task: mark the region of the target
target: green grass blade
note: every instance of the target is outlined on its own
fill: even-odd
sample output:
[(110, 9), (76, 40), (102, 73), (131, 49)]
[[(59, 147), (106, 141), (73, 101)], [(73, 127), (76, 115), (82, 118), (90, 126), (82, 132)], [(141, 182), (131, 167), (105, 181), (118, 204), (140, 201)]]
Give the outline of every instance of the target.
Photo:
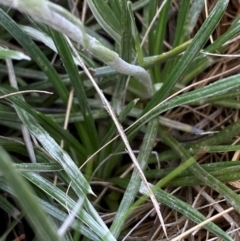
[(66, 39), (61, 34), (56, 32), (57, 31), (52, 30), (51, 32), (53, 37), (53, 39), (63, 62), (66, 70), (68, 74), (73, 87), (75, 93), (78, 99), (80, 108), (84, 118), (84, 122), (83, 123), (84, 129), (88, 130), (85, 136), (81, 135), (81, 138), (87, 149), (89, 150), (88, 153), (92, 153), (98, 148), (99, 144), (99, 142), (96, 128), (89, 105), (84, 89), (83, 83), (78, 72), (78, 70), (74, 62), (72, 54), (69, 46), (67, 43)]
[(21, 52), (7, 49), (0, 46), (0, 59), (10, 59), (21, 60), (25, 59), (26, 60), (30, 60), (30, 58), (28, 56)]
[(117, 19), (121, 19), (121, 5), (120, 1), (110, 0), (108, 2), (109, 7), (112, 9), (112, 10)]
[(211, 52), (218, 50), (220, 50), (224, 48), (224, 44), (238, 34), (239, 34), (240, 30), (239, 21), (239, 16), (230, 27), (227, 31), (214, 41), (214, 43), (213, 43), (206, 48), (205, 51), (208, 52), (208, 51)]
[[(190, 0), (184, 0), (186, 1), (181, 1), (177, 21), (177, 25), (175, 31), (173, 45), (173, 49), (177, 47), (181, 44), (181, 38), (183, 34), (184, 28), (184, 24), (186, 20), (188, 9), (190, 4)], [(164, 67), (162, 72), (161, 75), (163, 80), (166, 78), (176, 64), (176, 62), (179, 58), (178, 56), (178, 58), (168, 61)], [(165, 81), (161, 81), (163, 82)]]
[[(154, 188), (154, 185), (153, 187), (153, 191), (158, 201), (159, 202), (166, 205), (171, 208), (177, 211), (196, 223), (200, 223), (206, 220), (206, 217), (199, 212), (190, 205), (183, 201), (164, 191), (159, 188)], [(233, 241), (233, 239), (221, 229), (216, 225), (213, 223), (209, 223), (205, 225), (204, 224), (204, 228), (211, 232), (223, 240), (229, 241)], [(144, 185), (141, 185), (140, 189), (140, 193), (148, 195), (148, 193)]]
[(178, 46), (169, 51), (159, 55), (147, 57), (145, 58), (144, 59), (143, 67), (148, 68), (149, 68), (160, 63), (164, 63), (173, 58), (178, 57), (179, 54), (183, 53), (191, 42), (193, 40), (190, 40)]
[(175, 47), (182, 43), (181, 40), (181, 38), (183, 34), (184, 30), (184, 26), (185, 22), (187, 19), (187, 15), (189, 8), (190, 2), (192, 1), (188, 0), (184, 0), (186, 1), (181, 1), (180, 5), (181, 4), (178, 15), (177, 22), (176, 30), (174, 40), (173, 47)]
[[(27, 104), (24, 105), (24, 109), (22, 108), (24, 101), (18, 96), (12, 96), (7, 99), (14, 104), (17, 113), (19, 117), (23, 123), (28, 129), (36, 138), (50, 155), (57, 161), (59, 162), (65, 171), (71, 178), (72, 182), (73, 182), (87, 192), (92, 193), (91, 187), (69, 155), (56, 143), (52, 137), (50, 137), (48, 133), (39, 125), (37, 121), (32, 114), (33, 111), (29, 108)], [(10, 94), (10, 92), (0, 86), (0, 93)]]
[(137, 28), (135, 21), (135, 19), (133, 13), (132, 4), (129, 0), (127, 3), (127, 6), (129, 14), (131, 21), (131, 28), (132, 34), (134, 41), (135, 47), (136, 53), (137, 51), (138, 62), (140, 66), (143, 66), (144, 62), (143, 58), (143, 54), (140, 43), (140, 39)]
[(216, 62), (217, 58), (212, 56), (208, 56), (207, 53), (222, 52), (223, 52), (226, 47), (225, 44), (240, 32), (240, 27), (238, 23), (239, 17), (237, 17), (233, 23), (227, 31), (219, 37), (211, 44), (204, 49), (204, 53), (199, 54), (197, 59), (189, 66), (186, 74), (182, 80), (181, 79), (181, 84), (185, 85), (195, 77), (211, 66), (213, 64)]
[[(164, 39), (165, 37), (167, 25), (168, 17), (169, 12), (172, 0), (168, 0), (165, 4), (160, 14), (158, 19), (156, 28), (153, 41), (152, 43), (153, 47), (153, 55), (157, 55), (162, 54), (163, 50)], [(161, 79), (161, 73), (160, 75), (161, 67), (162, 66), (153, 67), (152, 71), (154, 76), (154, 78), (153, 79), (155, 83), (158, 82), (163, 82), (163, 79)]]
[[(109, 174), (113, 171), (115, 166), (115, 162), (112, 162), (110, 159), (109, 162), (102, 164), (101, 163), (102, 167), (97, 173), (101, 178), (105, 178), (109, 176)], [(138, 99), (134, 99), (136, 100), (131, 101), (123, 110), (120, 114), (118, 118), (120, 123), (122, 123), (127, 117), (130, 112), (136, 104), (138, 101)], [(101, 146), (104, 145), (112, 139), (117, 132), (117, 129), (113, 122), (108, 129), (108, 130), (101, 143)], [(114, 148), (114, 145), (108, 145), (102, 152), (101, 150), (100, 158), (98, 159), (102, 160), (106, 159)], [(114, 158), (116, 162), (116, 157), (114, 157)]]
[[(74, 207), (76, 203), (72, 198), (66, 195), (66, 193), (61, 190), (54, 185), (50, 182), (39, 175), (35, 173), (23, 173), (24, 177), (25, 177), (43, 191), (56, 200), (64, 207), (68, 210), (71, 209), (71, 211)], [(110, 234), (97, 223), (89, 213), (82, 209), (81, 210), (77, 215), (78, 218), (85, 224), (90, 228), (101, 238), (106, 237), (106, 241), (111, 241), (115, 240)], [(84, 195), (81, 198), (85, 199)]]
[[(194, 175), (200, 180), (210, 187), (218, 192), (226, 198), (226, 199), (239, 214), (240, 212), (240, 198), (237, 193), (236, 193), (229, 188), (202, 168), (197, 162), (194, 162), (189, 168)], [(192, 157), (191, 156), (187, 150), (178, 142), (171, 136), (167, 133), (163, 127), (159, 127), (161, 132), (161, 135), (167, 145), (170, 147), (181, 156), (182, 160), (185, 161)]]
[[(39, 200), (42, 206), (42, 207), (45, 211), (46, 212), (53, 217), (62, 222), (67, 218), (67, 214), (65, 213), (55, 206), (51, 205), (50, 203), (41, 199)], [(77, 231), (78, 231), (83, 235), (90, 239), (91, 240), (95, 241), (99, 241), (99, 237), (92, 231), (87, 227), (79, 222), (75, 221), (71, 224), (71, 228), (72, 228)]]
[[(141, 179), (137, 170), (135, 169), (132, 174), (131, 179), (125, 192), (120, 205), (116, 214), (113, 222), (111, 228), (110, 228), (112, 233), (116, 238), (118, 237), (127, 217), (130, 213), (129, 211), (132, 204), (139, 190)], [(159, 120), (155, 119), (148, 123), (146, 133), (143, 140), (138, 157), (138, 161), (140, 166), (142, 170), (146, 170), (145, 169), (147, 165), (147, 161), (151, 153), (154, 143), (156, 136), (158, 125), (158, 121)]]
[[(127, 9), (127, 1), (125, 0), (120, 0), (121, 12), (121, 19), (120, 23), (121, 29), (121, 36), (120, 53), (120, 57), (127, 62), (131, 62), (132, 58), (132, 43), (131, 24), (131, 20), (130, 15)], [(123, 75), (122, 74), (116, 84), (116, 85), (112, 100), (114, 111), (119, 115), (123, 108), (124, 103), (125, 99), (127, 81), (127, 77)]]
[[(204, 0), (197, 0), (193, 1), (189, 10), (186, 17), (186, 22), (185, 22), (183, 34), (181, 38), (181, 42), (187, 41), (189, 39), (192, 32), (201, 13), (204, 6), (205, 2)], [(183, 0), (182, 2), (184, 2)]]
[(240, 83), (240, 75), (236, 75), (217, 81), (212, 84), (196, 90), (183, 94), (177, 98), (173, 98), (173, 99), (166, 102), (161, 105), (159, 105), (154, 108), (146, 114), (133, 125), (130, 132), (132, 133), (134, 132), (141, 126), (152, 118), (168, 110), (178, 106), (192, 103), (206, 98), (225, 93), (231, 90), (239, 87)]
[[(55, 122), (57, 121), (50, 115), (51, 116), (47, 116), (39, 112), (38, 114), (37, 112), (37, 116), (34, 116), (38, 121), (50, 135), (60, 141), (60, 140), (64, 140), (66, 144), (71, 146), (72, 148), (76, 149), (79, 155), (82, 159), (84, 159), (88, 156), (87, 151), (83, 145), (71, 134), (66, 130), (65, 130)], [(65, 116), (64, 117), (60, 117), (62, 121)], [(80, 117), (79, 120), (81, 119)]]
[(113, 37), (116, 42), (119, 43), (120, 43), (121, 39), (120, 30), (119, 32), (120, 28), (121, 30), (119, 21), (116, 17), (114, 13), (108, 5), (104, 0), (87, 0), (88, 5), (90, 8), (94, 16), (103, 29), (112, 37)]
[[(240, 161), (221, 161), (223, 162), (219, 162), (202, 164), (201, 167), (208, 172), (215, 173), (220, 173), (223, 171), (224, 173), (224, 170), (229, 171), (233, 168), (239, 169), (240, 165)], [(147, 170), (145, 173), (146, 177), (149, 178), (157, 179), (161, 179), (166, 176), (171, 172), (177, 168), (179, 168), (177, 167), (175, 168), (165, 168), (158, 170)], [(181, 170), (181, 174), (179, 171), (178, 177), (190, 176), (194, 176), (193, 175), (190, 170), (185, 167)], [(192, 152), (197, 153), (198, 153), (196, 149)], [(179, 166), (185, 165), (186, 161)], [(219, 145), (219, 149), (222, 147), (224, 148), (224, 146), (220, 146)], [(239, 146), (236, 146), (236, 150), (238, 148), (239, 150)], [(213, 147), (214, 152), (215, 152), (215, 148)], [(162, 185), (158, 186), (161, 187), (162, 187)]]
[[(153, 0), (149, 2), (148, 7), (148, 14), (147, 19), (148, 17), (147, 21), (148, 19), (148, 24), (149, 26), (152, 21), (156, 13), (158, 1), (157, 0)], [(149, 33), (148, 36), (148, 43), (149, 41), (148, 50), (150, 55), (155, 55), (154, 51), (155, 35), (155, 30), (156, 29), (152, 28)]]
[[(18, 171), (19, 172), (44, 172), (61, 171), (62, 169), (60, 165), (59, 164), (51, 163), (25, 163), (23, 164), (13, 164), (13, 165)], [(4, 173), (0, 171), (0, 174), (1, 176), (5, 174)]]
[(29, 55), (38, 65), (46, 75), (53, 85), (65, 104), (67, 104), (68, 98), (68, 91), (64, 84), (63, 84), (56, 71), (46, 57), (38, 47), (31, 39), (28, 35), (24, 33), (13, 19), (8, 16), (1, 8), (0, 10), (0, 25), (6, 29), (23, 47), (29, 54)]
[(133, 9), (134, 11), (138, 10), (146, 5), (150, 3), (149, 0), (139, 0), (133, 3)]
[[(146, 178), (151, 179), (161, 179), (156, 186), (161, 188), (162, 187), (177, 187), (203, 185), (204, 183), (200, 181), (197, 177), (193, 175), (189, 169), (186, 169), (195, 162), (195, 158), (191, 158), (175, 168), (166, 168), (162, 169), (150, 170), (146, 171), (145, 174)], [(240, 175), (239, 171), (240, 171), (239, 161), (224, 161), (226, 162), (221, 162), (206, 164), (201, 165), (202, 168), (220, 181), (226, 183), (236, 181), (240, 179)], [(130, 178), (126, 177), (124, 180), (120, 178), (113, 178), (107, 180), (111, 182), (124, 188), (126, 188)], [(237, 148), (234, 149), (240, 150), (238, 145)]]
[(153, 97), (144, 110), (144, 114), (151, 109), (159, 103), (168, 95), (172, 88), (176, 83), (189, 65), (197, 55), (206, 42), (220, 20), (228, 4), (228, 0), (219, 0), (214, 8), (211, 12), (208, 17), (203, 24), (186, 50), (177, 63), (174, 68), (165, 81), (162, 87)]
[[(97, 211), (93, 206), (88, 199), (85, 199), (84, 206), (85, 207), (87, 212), (91, 217), (93, 219), (101, 226), (101, 229), (104, 236), (108, 236), (109, 240), (115, 240), (113, 236), (104, 222), (100, 216)], [(72, 183), (71, 184), (71, 179), (65, 173), (61, 172), (59, 172), (58, 175), (60, 179), (64, 181), (67, 185), (70, 183), (72, 188), (79, 198), (83, 197), (84, 195), (83, 191), (74, 183)], [(94, 231), (94, 228), (93, 229)]]
[(13, 191), (16, 197), (18, 202), (23, 209), (26, 213), (27, 217), (38, 237), (41, 241), (64, 240), (57, 235), (57, 229), (53, 222), (46, 216), (41, 208), (37, 199), (33, 194), (33, 192), (30, 186), (19, 174), (13, 165), (10, 157), (4, 150), (0, 145), (0, 168), (4, 173), (4, 177), (6, 181), (9, 186)]
[[(118, 118), (120, 123), (122, 123), (127, 117), (130, 112), (134, 107), (137, 103), (139, 99), (134, 99), (136, 100), (131, 101), (123, 110), (120, 114)], [(101, 144), (105, 144), (112, 139), (114, 135), (114, 133), (115, 135), (117, 130), (115, 125), (113, 123), (109, 129), (108, 133), (106, 134), (104, 139), (103, 140)]]

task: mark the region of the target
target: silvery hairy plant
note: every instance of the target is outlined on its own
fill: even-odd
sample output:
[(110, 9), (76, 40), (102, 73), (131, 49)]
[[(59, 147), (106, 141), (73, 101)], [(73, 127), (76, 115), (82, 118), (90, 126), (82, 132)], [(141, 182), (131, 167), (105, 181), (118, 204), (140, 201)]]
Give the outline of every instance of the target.
[(146, 97), (152, 96), (153, 92), (151, 80), (150, 76), (147, 71), (143, 68), (139, 66), (128, 63), (121, 59), (117, 53), (109, 49), (102, 44), (96, 39), (92, 37), (86, 33), (83, 25), (79, 19), (63, 8), (46, 0), (0, 0), (1, 4), (18, 9), (18, 10), (26, 13), (34, 19), (39, 22), (43, 23), (64, 34), (71, 39), (79, 44), (93, 55), (118, 72), (127, 75), (135, 77), (139, 81), (146, 87)]

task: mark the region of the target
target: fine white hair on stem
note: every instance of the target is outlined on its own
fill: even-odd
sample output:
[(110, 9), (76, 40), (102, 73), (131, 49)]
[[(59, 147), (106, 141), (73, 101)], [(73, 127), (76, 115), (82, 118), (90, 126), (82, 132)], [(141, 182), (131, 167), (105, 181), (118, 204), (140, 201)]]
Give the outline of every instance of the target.
[(151, 96), (153, 93), (152, 84), (148, 81), (150, 78), (150, 76), (148, 72), (143, 68), (139, 66), (133, 65), (131, 65), (124, 61), (120, 58), (115, 59), (117, 60), (107, 63), (107, 64), (118, 71), (120, 73), (128, 73), (128, 75), (138, 78), (141, 83), (146, 86), (147, 89)]
[(121, 59), (117, 53), (109, 49), (103, 45), (96, 39), (86, 34), (85, 30), (80, 20), (73, 15), (62, 7), (52, 3), (45, 0), (37, 0), (39, 1), (31, 0), (0, 0), (0, 4), (1, 3), (8, 6), (17, 8), (19, 10), (28, 14), (34, 19), (39, 22), (43, 23), (64, 34), (76, 42), (82, 45), (82, 47), (89, 51), (96, 57), (102, 61), (106, 64), (110, 66), (118, 72), (126, 75), (135, 77), (139, 81), (145, 86), (146, 90), (146, 98), (153, 96), (153, 91), (151, 79), (149, 74), (144, 68), (128, 63)]

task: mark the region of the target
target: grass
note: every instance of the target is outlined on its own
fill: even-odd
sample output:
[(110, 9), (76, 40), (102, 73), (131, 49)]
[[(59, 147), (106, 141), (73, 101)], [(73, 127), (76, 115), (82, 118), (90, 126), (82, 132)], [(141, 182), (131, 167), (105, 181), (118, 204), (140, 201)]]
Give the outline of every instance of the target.
[(76, 1), (59, 1), (57, 5), (48, 1), (26, 1), (0, 0), (1, 49), (0, 78), (0, 124), (1, 128), (0, 143), (0, 210), (2, 217), (0, 240), (139, 240), (238, 240), (240, 206), (239, 189), (239, 145), (240, 123), (238, 119), (240, 77), (238, 73), (239, 63), (239, 5), (238, 1), (219, 0), (215, 1), (191, 0), (177, 1), (137, 0), (132, 2), (123, 0), (115, 1), (94, 0)]

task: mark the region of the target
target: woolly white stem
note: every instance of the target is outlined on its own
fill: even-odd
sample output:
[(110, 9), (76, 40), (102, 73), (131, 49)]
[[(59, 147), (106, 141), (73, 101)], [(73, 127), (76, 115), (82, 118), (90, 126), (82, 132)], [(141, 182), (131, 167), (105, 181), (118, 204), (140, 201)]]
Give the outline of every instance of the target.
[(135, 77), (145, 86), (147, 90), (146, 97), (151, 97), (153, 93), (152, 84), (150, 76), (145, 69), (139, 66), (133, 65), (128, 63), (121, 59), (117, 53), (107, 48), (103, 45), (96, 39), (86, 34), (83, 26), (80, 20), (63, 8), (45, 0), (0, 0), (2, 4), (16, 8), (19, 10), (28, 14), (34, 19), (49, 26), (58, 31), (64, 34), (81, 45), (95, 56), (106, 64), (110, 66), (118, 72), (124, 74)]
[(147, 89), (149, 94), (152, 95), (153, 93), (151, 81), (150, 76), (147, 71), (143, 68), (139, 66), (130, 64), (126, 62), (120, 58), (118, 58), (114, 61), (106, 63), (106, 64), (110, 66), (118, 72), (121, 73), (126, 74), (130, 76), (133, 76), (138, 79), (142, 84), (146, 86)]

